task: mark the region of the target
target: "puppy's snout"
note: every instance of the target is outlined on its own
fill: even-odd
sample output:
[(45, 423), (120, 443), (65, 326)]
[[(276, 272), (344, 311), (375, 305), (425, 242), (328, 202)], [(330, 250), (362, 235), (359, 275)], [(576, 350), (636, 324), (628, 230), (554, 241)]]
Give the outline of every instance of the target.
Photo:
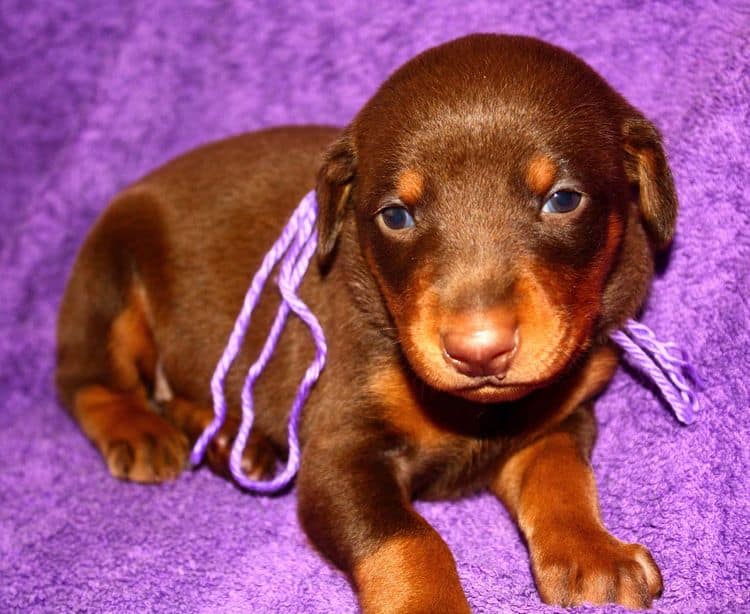
[(456, 370), (465, 375), (472, 376), (489, 376), (504, 377), (509, 369), (518, 344), (518, 328), (516, 322), (511, 320), (500, 321), (492, 319), (473, 317), (452, 322), (445, 327), (441, 335), (445, 355)]

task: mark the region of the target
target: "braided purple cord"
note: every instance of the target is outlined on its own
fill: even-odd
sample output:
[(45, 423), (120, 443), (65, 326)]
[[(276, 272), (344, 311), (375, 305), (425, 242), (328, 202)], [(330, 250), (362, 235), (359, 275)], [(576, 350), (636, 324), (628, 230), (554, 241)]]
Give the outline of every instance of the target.
[(657, 340), (652, 330), (640, 322), (629, 320), (621, 330), (611, 333), (610, 338), (621, 346), (631, 359), (647, 373), (658, 386), (664, 397), (671, 406), (678, 420), (685, 424), (691, 424), (700, 409), (698, 398), (687, 378), (693, 381), (697, 387), (702, 388), (702, 383), (697, 373), (689, 361), (687, 354), (672, 342), (663, 343)]
[[(191, 464), (199, 464), (209, 443), (221, 427), (226, 417), (227, 409), (223, 387), (229, 368), (239, 352), (254, 309), (259, 301), (262, 290), (274, 267), (283, 257), (278, 283), (283, 299), (275, 320), (259, 357), (249, 370), (242, 393), (243, 418), (230, 455), (230, 467), (233, 475), (242, 486), (260, 493), (274, 493), (285, 487), (295, 475), (299, 465), (300, 452), (297, 432), (301, 410), (324, 365), (327, 349), (322, 329), (316, 318), (296, 294), (317, 243), (315, 232), (316, 207), (315, 192), (310, 192), (303, 198), (276, 242), (266, 255), (251, 284), (227, 345), (211, 380), (211, 386), (215, 416), (194, 445), (191, 455)], [(258, 481), (247, 479), (241, 468), (242, 455), (254, 420), (252, 393), (253, 385), (269, 361), (291, 308), (311, 329), (316, 346), (316, 355), (302, 380), (289, 417), (289, 453), (287, 465), (281, 473), (270, 481)]]
[(199, 464), (209, 443), (220, 429), (225, 419), (227, 409), (223, 389), (225, 379), (231, 365), (238, 354), (248, 327), (252, 313), (257, 303), (261, 291), (276, 264), (282, 257), (296, 236), (296, 224), (293, 219), (300, 214), (296, 210), (292, 217), (280, 236), (264, 258), (259, 269), (255, 275), (246, 296), (241, 310), (221, 358), (212, 377), (211, 388), (215, 417), (205, 429), (194, 445), (190, 459), (193, 465)]
[[(230, 469), (237, 482), (242, 486), (260, 493), (275, 493), (290, 483), (299, 468), (300, 454), (298, 435), (298, 425), (302, 409), (312, 387), (317, 380), (325, 363), (327, 349), (322, 328), (313, 314), (296, 293), (317, 245), (317, 239), (314, 232), (315, 216), (315, 206), (314, 193), (310, 193), (306, 198), (311, 197), (312, 204), (302, 202), (303, 214), (298, 220), (298, 233), (292, 248), (284, 259), (279, 274), (278, 285), (282, 295), (283, 301), (265, 344), (257, 361), (250, 369), (243, 388), (242, 399), (243, 418), (230, 455)], [(254, 420), (254, 409), (252, 391), (255, 382), (269, 361), (277, 343), (290, 309), (310, 327), (316, 346), (316, 356), (307, 370), (299, 387), (289, 416), (288, 435), (289, 452), (286, 466), (277, 476), (268, 481), (249, 480), (242, 470), (242, 455)]]
[[(317, 211), (315, 194), (312, 190), (303, 198), (279, 237), (264, 258), (250, 286), (224, 352), (212, 377), (211, 386), (215, 416), (194, 445), (190, 458), (193, 465), (200, 464), (209, 443), (224, 423), (227, 411), (224, 384), (228, 372), (242, 345), (253, 311), (257, 304), (264, 286), (276, 265), (281, 261), (277, 283), (282, 297), (282, 301), (268, 336), (257, 359), (249, 369), (242, 391), (242, 420), (230, 454), (230, 469), (238, 484), (254, 492), (268, 494), (278, 492), (289, 484), (298, 470), (300, 461), (299, 426), (302, 409), (325, 364), (327, 349), (324, 333), (319, 322), (297, 293), (317, 244), (315, 229)], [(316, 347), (315, 357), (303, 376), (289, 414), (288, 435), (289, 450), (287, 464), (279, 474), (267, 481), (249, 479), (242, 470), (242, 457), (254, 420), (253, 386), (270, 360), (291, 310), (310, 328)], [(690, 425), (699, 409), (698, 398), (683, 373), (699, 387), (701, 383), (685, 352), (672, 343), (659, 343), (651, 329), (640, 323), (630, 319), (623, 329), (612, 333), (611, 337), (655, 382), (681, 422)]]

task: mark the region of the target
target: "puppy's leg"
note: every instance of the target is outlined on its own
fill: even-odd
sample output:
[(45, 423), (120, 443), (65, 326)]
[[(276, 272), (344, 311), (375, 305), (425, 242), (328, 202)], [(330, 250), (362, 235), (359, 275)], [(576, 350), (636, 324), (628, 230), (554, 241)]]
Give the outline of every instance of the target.
[[(146, 386), (140, 373), (154, 373), (156, 353), (148, 327), (136, 299), (132, 299), (114, 320), (108, 331), (105, 356), (100, 366), (102, 374), (67, 392), (72, 396), (71, 412), (83, 431), (99, 450), (106, 462), (110, 471), (115, 477), (146, 483), (158, 482), (174, 478), (183, 470), (187, 457), (187, 438), (180, 431), (150, 408)], [(80, 348), (80, 353), (75, 363), (81, 371), (86, 365), (87, 348)], [(97, 344), (97, 339), (91, 339), (91, 345)]]
[[(180, 398), (174, 398), (164, 404), (166, 418), (185, 433), (191, 442), (195, 442), (214, 417), (214, 413), (211, 409)], [(254, 427), (249, 436), (243, 456), (242, 465), (243, 472), (252, 479), (265, 479), (273, 473), (277, 455), (272, 443)], [(229, 458), (233, 442), (239, 427), (239, 419), (228, 414), (222, 427), (207, 447), (205, 459), (212, 471), (225, 478), (231, 478), (229, 467)]]
[(138, 268), (134, 254), (139, 249), (144, 255), (158, 243), (159, 232), (150, 227), (153, 215), (148, 203), (121, 201), (110, 208), (97, 224), (81, 250), (63, 299), (58, 323), (57, 384), (61, 399), (84, 432), (100, 451), (113, 476), (140, 482), (157, 482), (176, 477), (184, 467), (187, 457), (187, 437), (150, 408), (148, 389), (155, 375), (157, 352), (149, 317), (149, 299), (137, 273)]
[(361, 606), (365, 613), (430, 613), (445, 612), (458, 613), (470, 611), (457, 574), (454, 560), (446, 544), (432, 527), (413, 510), (404, 488), (398, 482), (394, 468), (386, 452), (372, 445), (357, 447), (350, 442), (361, 440), (363, 436), (353, 433), (346, 437), (322, 437), (310, 441), (304, 449), (298, 483), (299, 515), (305, 531), (319, 550), (349, 575), (357, 590)]
[(648, 550), (639, 544), (626, 544), (613, 537), (604, 527), (600, 516), (595, 482), (588, 460), (590, 446), (582, 442), (581, 431), (592, 432), (590, 407), (581, 407), (559, 430), (545, 436), (513, 455), (502, 467), (493, 485), (493, 489), (516, 519), (528, 543), (535, 580), (542, 599), (548, 603), (570, 606), (585, 602), (599, 604), (615, 602), (630, 608), (647, 608), (662, 589), (661, 575)]

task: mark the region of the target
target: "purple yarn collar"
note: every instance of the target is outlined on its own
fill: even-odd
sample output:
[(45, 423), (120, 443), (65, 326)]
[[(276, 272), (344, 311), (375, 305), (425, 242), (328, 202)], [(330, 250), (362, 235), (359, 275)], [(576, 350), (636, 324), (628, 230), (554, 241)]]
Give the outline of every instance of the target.
[[(279, 237), (265, 257), (251, 284), (225, 350), (212, 377), (211, 386), (215, 416), (194, 445), (191, 455), (192, 465), (199, 465), (209, 443), (221, 427), (226, 417), (227, 407), (224, 391), (224, 382), (232, 362), (240, 351), (253, 311), (257, 304), (264, 286), (274, 267), (281, 260), (277, 284), (283, 298), (270, 332), (258, 358), (249, 369), (242, 392), (242, 420), (230, 454), (230, 471), (239, 485), (257, 493), (269, 494), (279, 492), (292, 481), (299, 467), (300, 457), (298, 430), (301, 410), (325, 363), (327, 348), (323, 331), (316, 317), (299, 297), (297, 291), (317, 245), (317, 236), (315, 232), (316, 200), (314, 190), (303, 198)], [(289, 417), (288, 436), (289, 453), (286, 467), (270, 481), (248, 479), (241, 468), (242, 457), (254, 419), (253, 386), (271, 357), (290, 310), (295, 312), (310, 328), (316, 347), (316, 353), (299, 386)]]
[[(317, 206), (315, 192), (311, 191), (303, 198), (279, 237), (266, 255), (250, 286), (224, 352), (212, 377), (211, 386), (215, 416), (194, 445), (190, 459), (193, 466), (200, 463), (210, 442), (224, 423), (227, 412), (224, 384), (229, 368), (239, 352), (263, 288), (277, 263), (281, 262), (277, 281), (282, 301), (266, 341), (258, 358), (249, 369), (242, 392), (242, 420), (230, 454), (230, 471), (239, 485), (253, 492), (264, 494), (276, 493), (288, 486), (298, 471), (300, 461), (299, 424), (302, 409), (325, 364), (327, 347), (323, 331), (317, 319), (297, 293), (317, 244), (315, 229)], [(310, 328), (317, 352), (302, 379), (290, 412), (288, 431), (288, 460), (283, 470), (270, 480), (251, 480), (241, 471), (242, 457), (254, 420), (253, 386), (269, 361), (291, 310)], [(659, 342), (650, 328), (630, 319), (622, 329), (611, 334), (611, 338), (657, 385), (679, 421), (686, 425), (692, 423), (699, 408), (698, 399), (689, 381), (700, 387), (700, 381), (685, 352), (671, 342)]]

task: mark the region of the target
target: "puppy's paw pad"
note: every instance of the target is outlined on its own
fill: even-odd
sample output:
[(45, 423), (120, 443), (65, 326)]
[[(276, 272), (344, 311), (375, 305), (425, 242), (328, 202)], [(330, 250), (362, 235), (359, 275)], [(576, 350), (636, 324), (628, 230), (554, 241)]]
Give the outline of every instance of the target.
[(533, 548), (533, 568), (540, 594), (545, 602), (566, 606), (572, 606), (587, 603), (597, 604), (616, 603), (631, 609), (641, 609), (650, 607), (652, 600), (660, 596), (662, 591), (662, 581), (660, 572), (647, 549), (640, 545), (623, 543), (603, 531), (584, 537), (580, 536), (573, 538), (569, 535), (546, 540), (544, 546)]

